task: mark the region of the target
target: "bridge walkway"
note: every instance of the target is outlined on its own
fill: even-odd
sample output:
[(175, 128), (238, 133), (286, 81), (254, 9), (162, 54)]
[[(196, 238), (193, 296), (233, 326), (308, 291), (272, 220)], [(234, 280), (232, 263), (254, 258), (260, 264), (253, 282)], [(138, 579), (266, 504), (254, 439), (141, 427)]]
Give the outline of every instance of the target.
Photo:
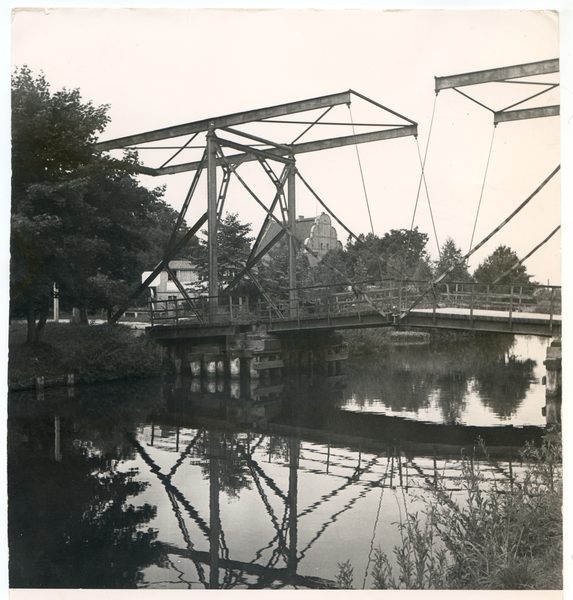
[(150, 302), (149, 316), (154, 337), (176, 338), (206, 334), (215, 330), (252, 327), (261, 327), (270, 332), (277, 332), (399, 326), (482, 331), (534, 335), (553, 337), (561, 335), (561, 288), (557, 286), (528, 285), (516, 286), (490, 285), (471, 283), (448, 283), (432, 286), (430, 282), (403, 282), (387, 281), (374, 286), (364, 286), (364, 291), (357, 292), (340, 285), (320, 286), (298, 289), (298, 301), (272, 297), (254, 302), (247, 297), (233, 296), (214, 298), (201, 297), (186, 299), (182, 298)]

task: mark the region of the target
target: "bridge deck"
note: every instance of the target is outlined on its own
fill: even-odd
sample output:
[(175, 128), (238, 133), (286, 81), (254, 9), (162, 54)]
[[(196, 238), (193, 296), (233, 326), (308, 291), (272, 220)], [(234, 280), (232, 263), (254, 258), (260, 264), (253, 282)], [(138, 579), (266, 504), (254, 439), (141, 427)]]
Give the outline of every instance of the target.
[(550, 336), (561, 335), (561, 289), (554, 286), (524, 286), (508, 291), (504, 287), (473, 284), (447, 284), (429, 289), (427, 282), (409, 284), (367, 288), (363, 293), (348, 292), (334, 293), (329, 287), (300, 290), (301, 299), (293, 301), (258, 302), (254, 305), (245, 299), (227, 297), (218, 299), (200, 298), (189, 300), (154, 302), (151, 312), (153, 335), (160, 337), (190, 337), (230, 333), (238, 327), (244, 332), (250, 327), (266, 328), (270, 332), (378, 327), (397, 325), (417, 327), (454, 329)]

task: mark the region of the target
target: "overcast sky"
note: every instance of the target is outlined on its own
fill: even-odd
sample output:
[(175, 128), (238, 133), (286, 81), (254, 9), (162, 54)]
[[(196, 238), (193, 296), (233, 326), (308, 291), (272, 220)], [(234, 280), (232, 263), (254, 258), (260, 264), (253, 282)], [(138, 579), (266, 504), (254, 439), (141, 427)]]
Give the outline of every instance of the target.
[[(420, 181), (420, 161), (429, 139), (425, 178), (434, 219), (432, 224), (425, 186), (420, 191), (414, 224), (431, 237), (427, 247), (434, 260), (448, 235), (467, 253), (475, 224), (474, 245), (505, 219), (560, 163), (560, 119), (555, 117), (499, 124), (494, 133), (492, 113), (450, 89), (434, 94), (434, 77), (559, 58), (558, 16), (550, 11), (484, 10), (400, 11), (338, 10), (58, 9), (25, 9), (15, 14), (12, 27), (12, 67), (27, 65), (37, 74), (42, 69), (53, 90), (79, 87), (84, 101), (110, 105), (111, 122), (101, 140), (216, 116), (354, 89), (418, 123), (419, 136), (361, 145), (358, 149), (375, 233), (380, 236), (391, 229), (411, 227)], [(371, 228), (355, 146), (296, 157), (299, 171), (331, 208), (355, 233), (368, 233)], [(558, 174), (522, 212), (469, 261), (472, 270), (500, 244), (509, 245), (522, 258), (560, 223), (560, 178)], [(538, 282), (560, 284), (560, 234), (556, 236), (525, 263), (529, 272)], [(497, 111), (540, 89), (521, 85), (491, 84), (467, 92)], [(145, 185), (167, 185), (166, 201), (179, 208), (193, 173), (144, 179)], [(257, 226), (264, 216), (262, 210), (232, 186), (226, 209), (239, 213), (240, 220)], [(296, 214), (313, 217), (321, 211), (314, 198), (299, 187)], [(191, 222), (206, 210), (204, 188), (200, 188), (187, 220)], [(559, 103), (559, 94), (546, 94), (541, 103)], [(558, 73), (534, 80), (558, 82)], [(360, 106), (352, 104), (353, 119), (359, 120)], [(141, 154), (145, 163), (158, 164), (150, 154)], [(345, 243), (348, 236), (338, 227), (339, 237)]]

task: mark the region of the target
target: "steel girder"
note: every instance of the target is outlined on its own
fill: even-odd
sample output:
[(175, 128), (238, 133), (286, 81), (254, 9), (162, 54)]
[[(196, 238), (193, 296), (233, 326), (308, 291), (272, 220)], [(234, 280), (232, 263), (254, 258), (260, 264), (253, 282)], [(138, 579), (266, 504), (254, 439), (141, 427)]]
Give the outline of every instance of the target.
[(435, 90), (437, 94), (440, 90), (484, 83), (493, 82), (501, 82), (506, 80), (559, 72), (559, 59), (548, 60), (512, 66), (441, 77), (435, 77)]
[[(537, 62), (467, 73), (435, 78), (435, 90), (436, 94), (445, 89), (453, 89), (473, 101), (494, 113), (494, 125), (503, 122), (560, 115), (559, 106), (555, 105), (523, 109), (494, 111), (456, 88), (494, 82), (511, 83), (516, 79), (559, 72), (559, 58)], [(547, 89), (521, 101), (511, 107), (515, 106), (542, 94), (557, 86), (558, 84), (531, 82), (517, 82), (519, 83), (535, 85), (545, 85)]]
[[(386, 130), (354, 135), (296, 144), (291, 146), (289, 153), (293, 155), (341, 147), (356, 144), (366, 143), (408, 136), (417, 136), (417, 124)], [(200, 168), (201, 160), (155, 169), (147, 167), (134, 167), (142, 173), (154, 176), (175, 174), (185, 172), (195, 171)], [(242, 153), (226, 157), (228, 163), (233, 164), (240, 161), (248, 162), (258, 160), (254, 154), (246, 156)], [(271, 155), (277, 160), (288, 152), (275, 148), (265, 150), (268, 159)], [(217, 167), (224, 163), (217, 158)]]
[(147, 142), (158, 141), (206, 131), (239, 125), (285, 115), (343, 104), (350, 104), (350, 91), (346, 92), (290, 103), (217, 117), (166, 128), (98, 143), (97, 148), (102, 151), (121, 148)]
[[(217, 117), (96, 143), (96, 150), (105, 151), (136, 146), (140, 144), (149, 143), (218, 130), (224, 131), (250, 139), (268, 146), (263, 152), (282, 162), (292, 160), (292, 155), (412, 135), (417, 136), (417, 123), (353, 90), (340, 93)], [(343, 104), (350, 105), (353, 96), (405, 121), (405, 124), (368, 124), (369, 127), (385, 127), (381, 130), (348, 136), (344, 136), (301, 143), (280, 144), (252, 134), (232, 129), (235, 125), (245, 125), (250, 123), (285, 124), (290, 122), (273, 121), (274, 118), (323, 108), (327, 109), (321, 116), (314, 120), (308, 128), (296, 138), (295, 143), (314, 126), (322, 124), (321, 120), (330, 109)], [(157, 168), (139, 165), (135, 168), (140, 173), (153, 176), (169, 175), (201, 169), (201, 160), (172, 165), (168, 164), (192, 141), (188, 139), (170, 159)], [(225, 141), (228, 146), (235, 144), (235, 148), (243, 153), (227, 157), (227, 162), (233, 164), (239, 161), (252, 161), (257, 159), (254, 148), (230, 141)], [(220, 166), (221, 162), (218, 158), (215, 166)], [(247, 146), (250, 150), (246, 153)], [(337, 123), (343, 125), (348, 123)]]

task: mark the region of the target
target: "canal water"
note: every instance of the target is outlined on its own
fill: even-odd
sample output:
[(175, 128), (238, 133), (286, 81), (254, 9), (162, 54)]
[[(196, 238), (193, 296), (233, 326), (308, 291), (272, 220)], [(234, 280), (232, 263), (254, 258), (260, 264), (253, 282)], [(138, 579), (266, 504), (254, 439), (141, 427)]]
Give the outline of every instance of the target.
[(459, 477), (462, 457), (479, 457), (478, 436), (485, 440), (497, 460), (494, 466), (483, 466), (485, 478), (502, 482), (520, 470), (518, 449), (528, 440), (539, 442), (545, 430), (543, 366), (548, 339), (489, 335), (459, 343), (448, 342), (419, 346), (400, 346), (347, 364), (347, 378), (287, 377), (258, 382), (219, 380), (199, 382), (182, 375), (150, 380), (12, 393), (9, 399), (8, 448), (10, 587), (203, 589), (210, 588), (318, 589), (335, 586), (342, 562), (351, 561), (355, 588), (371, 588), (373, 551), (379, 547), (389, 555), (402, 543), (398, 526), (410, 512), (422, 512), (436, 478), (457, 498), (463, 497)]

